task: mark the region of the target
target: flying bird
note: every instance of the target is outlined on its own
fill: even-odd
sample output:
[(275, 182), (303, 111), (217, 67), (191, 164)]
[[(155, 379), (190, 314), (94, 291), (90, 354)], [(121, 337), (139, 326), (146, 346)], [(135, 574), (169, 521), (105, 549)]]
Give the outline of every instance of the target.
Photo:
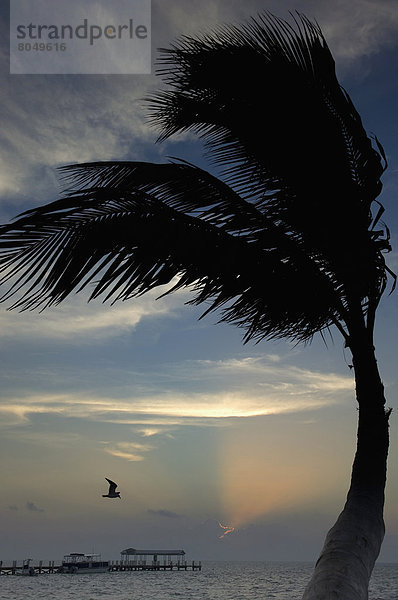
[(108, 481), (109, 485), (109, 489), (108, 494), (104, 495), (102, 495), (102, 497), (113, 498), (121, 498), (120, 493), (121, 492), (116, 492), (117, 484), (107, 478), (104, 478)]

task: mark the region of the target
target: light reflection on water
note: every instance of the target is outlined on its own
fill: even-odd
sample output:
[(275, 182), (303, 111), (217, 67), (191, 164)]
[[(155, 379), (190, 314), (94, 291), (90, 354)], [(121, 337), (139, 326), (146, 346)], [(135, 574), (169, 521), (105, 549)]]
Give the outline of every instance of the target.
[[(0, 600), (26, 600), (30, 598), (45, 600), (148, 600), (171, 600), (181, 598), (188, 600), (299, 600), (314, 567), (309, 563), (221, 562), (203, 562), (203, 571), (187, 572), (132, 572), (83, 575), (41, 575), (36, 577), (0, 576)], [(398, 600), (398, 565), (376, 565), (370, 588), (369, 600)]]

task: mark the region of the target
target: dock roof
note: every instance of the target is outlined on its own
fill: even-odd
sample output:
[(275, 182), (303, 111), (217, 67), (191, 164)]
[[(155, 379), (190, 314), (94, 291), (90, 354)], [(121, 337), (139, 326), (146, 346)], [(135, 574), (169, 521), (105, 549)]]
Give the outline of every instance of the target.
[(121, 555), (141, 555), (139, 556), (150, 555), (152, 556), (157, 555), (163, 555), (167, 556), (176, 555), (185, 555), (185, 551), (181, 549), (174, 549), (166, 550), (162, 549), (158, 550), (154, 549), (150, 550), (144, 549), (144, 550), (132, 548), (128, 548), (122, 551), (121, 550)]

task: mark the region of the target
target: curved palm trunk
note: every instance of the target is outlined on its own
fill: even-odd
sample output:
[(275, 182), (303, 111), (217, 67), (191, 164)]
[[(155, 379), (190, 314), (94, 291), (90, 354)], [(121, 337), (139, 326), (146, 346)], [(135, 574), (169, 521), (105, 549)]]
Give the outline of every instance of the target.
[(368, 586), (370, 577), (384, 537), (384, 526), (383, 513), (387, 458), (389, 441), (388, 422), (390, 411), (385, 410), (384, 388), (379, 375), (373, 346), (367, 335), (359, 336), (359, 342), (350, 344), (353, 355), (353, 363), (355, 371), (356, 393), (359, 409), (357, 449), (353, 466), (351, 482), (345, 506), (336, 523), (328, 533), (312, 577), (304, 593), (303, 600), (366, 600), (368, 596)]

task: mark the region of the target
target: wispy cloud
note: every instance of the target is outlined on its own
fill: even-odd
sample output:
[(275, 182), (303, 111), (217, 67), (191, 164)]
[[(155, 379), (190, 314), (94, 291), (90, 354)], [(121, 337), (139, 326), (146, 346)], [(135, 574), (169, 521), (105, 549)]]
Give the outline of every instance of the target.
[(121, 302), (114, 305), (104, 304), (99, 301), (87, 302), (88, 295), (82, 294), (74, 296), (62, 305), (50, 308), (43, 312), (32, 312), (4, 311), (4, 305), (0, 307), (0, 337), (16, 339), (50, 339), (73, 340), (77, 337), (81, 339), (89, 335), (90, 340), (113, 337), (127, 331), (134, 330), (144, 318), (172, 317), (177, 309), (183, 304), (187, 297), (187, 293), (179, 292), (169, 297), (157, 299), (160, 295), (166, 291), (167, 286), (162, 286), (142, 297), (126, 302)]
[(371, 0), (352, 0), (349, 4), (343, 0), (337, 0), (333, 3), (324, 3), (317, 7), (317, 17), (320, 22), (327, 40), (337, 59), (352, 61), (361, 57), (377, 52), (383, 47), (395, 45), (398, 31), (398, 15), (395, 4), (389, 0), (379, 0), (375, 2)]
[(138, 433), (143, 437), (164, 436), (169, 438), (173, 438), (173, 436), (170, 432), (174, 429), (166, 426), (157, 426), (151, 425), (153, 426), (148, 426), (137, 428), (136, 431)]
[(113, 456), (124, 459), (130, 462), (138, 462), (144, 460), (144, 453), (154, 449), (154, 447), (150, 445), (131, 442), (119, 442), (115, 443), (109, 442), (102, 442), (105, 452)]
[[(12, 88), (4, 88), (0, 95), (3, 109), (2, 140), (3, 153), (1, 157), (4, 167), (0, 180), (0, 193), (14, 196), (16, 203), (23, 201), (28, 193), (41, 194), (46, 198), (57, 190), (55, 166), (60, 164), (119, 158), (134, 154), (132, 143), (137, 149), (142, 141), (149, 140), (154, 141), (154, 135), (145, 123), (143, 105), (140, 99), (147, 93), (152, 77), (130, 78), (130, 84), (118, 85), (112, 80), (104, 78), (93, 89), (93, 82), (74, 80), (74, 85), (66, 85), (64, 78), (45, 79), (52, 94), (43, 94), (42, 78), (38, 77), (34, 81), (26, 78), (14, 79)], [(52, 101), (53, 97), (59, 98), (57, 104)]]
[(329, 43), (333, 49), (334, 55), (341, 61), (347, 60), (351, 61), (379, 50), (384, 46), (395, 43), (398, 29), (398, 17), (395, 2), (390, 0), (353, 0), (349, 3), (344, 0), (336, 0), (332, 3), (315, 0), (268, 0), (266, 8), (261, 0), (249, 0), (244, 3), (234, 0), (206, 0), (206, 12), (202, 8), (202, 4), (196, 7), (183, 3), (173, 3), (161, 4), (157, 9), (163, 32), (157, 31), (156, 35), (162, 35), (162, 42), (166, 44), (181, 32), (191, 35), (211, 29), (220, 23), (238, 23), (267, 10), (283, 18), (289, 19), (289, 11), (298, 11), (319, 22)]
[[(285, 364), (268, 362), (262, 358), (246, 358), (221, 361), (189, 361), (170, 368), (169, 390), (137, 394), (122, 398), (82, 394), (27, 395), (20, 398), (5, 398), (0, 405), (0, 411), (22, 423), (29, 421), (30, 416), (41, 413), (47, 413), (67, 417), (119, 424), (142, 425), (140, 434), (149, 437), (161, 432), (157, 427), (153, 428), (153, 418), (165, 418), (165, 425), (177, 422), (169, 419), (197, 419), (202, 423), (204, 419), (224, 419), (239, 418), (304, 411), (340, 402), (354, 388), (353, 377), (312, 371)], [(193, 373), (203, 382), (203, 391), (190, 391), (186, 384), (186, 392), (180, 391), (187, 371)], [(174, 369), (178, 370), (180, 379), (172, 376)], [(126, 450), (121, 448), (114, 448), (118, 453)]]

